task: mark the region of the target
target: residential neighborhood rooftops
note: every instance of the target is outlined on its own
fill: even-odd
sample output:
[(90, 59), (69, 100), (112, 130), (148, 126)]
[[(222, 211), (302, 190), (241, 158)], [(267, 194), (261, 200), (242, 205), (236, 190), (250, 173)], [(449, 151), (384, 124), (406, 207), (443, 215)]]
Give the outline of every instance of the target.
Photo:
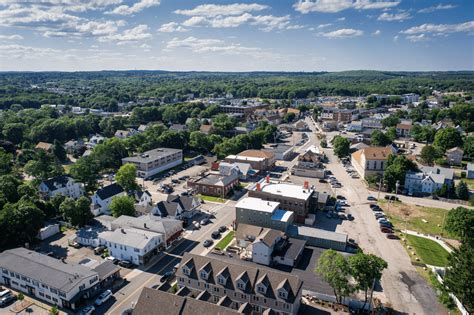
[(232, 175), (225, 176), (217, 174), (207, 174), (205, 175), (194, 179), (190, 179), (191, 182), (218, 186), (225, 186), (235, 180), (238, 175)]
[(60, 175), (44, 181), (43, 180), (44, 185), (50, 190), (53, 191), (57, 189), (59, 187), (64, 187), (71, 179), (72, 178), (66, 175)]
[(441, 175), (445, 176), (445, 178), (449, 180), (453, 180), (454, 176), (454, 170), (449, 168), (440, 167), (434, 166), (435, 167), (425, 166), (420, 166), (420, 170), (423, 172), (428, 174), (428, 173)]
[(274, 157), (274, 154), (270, 152), (266, 151), (258, 150), (246, 150), (241, 152), (236, 156), (250, 157), (259, 158), (263, 158), (270, 159)]
[(85, 279), (93, 277), (97, 275), (94, 271), (81, 265), (67, 263), (40, 253), (23, 248), (16, 248), (14, 249), (6, 250), (0, 254), (0, 266), (6, 269), (17, 273), (23, 276), (40, 281), (44, 284), (64, 292), (68, 292)]
[(123, 192), (124, 192), (123, 188), (119, 185), (116, 183), (114, 183), (97, 190), (96, 193), (102, 201), (103, 200), (107, 199)]
[(279, 202), (267, 201), (263, 200), (259, 198), (249, 197), (247, 197), (240, 200), (237, 203), (235, 207), (237, 208), (241, 208), (261, 211), (264, 212), (272, 213), (276, 210), (277, 210), (280, 204)]
[(183, 151), (181, 149), (167, 148), (155, 148), (157, 149), (150, 150), (135, 156), (129, 157), (122, 159), (123, 162), (127, 162), (146, 163), (154, 161), (160, 158), (165, 157), (171, 154), (172, 154)]
[(99, 237), (109, 242), (122, 244), (128, 246), (135, 248), (141, 249), (145, 247), (154, 237), (161, 236), (162, 234), (150, 231), (134, 228), (121, 228), (114, 231), (108, 231), (100, 233)]
[(359, 150), (353, 153), (352, 154), (352, 158), (355, 158), (360, 164), (361, 160), (361, 156), (364, 155), (366, 160), (386, 160), (391, 153), (392, 152), (390, 148), (388, 147), (367, 147)]

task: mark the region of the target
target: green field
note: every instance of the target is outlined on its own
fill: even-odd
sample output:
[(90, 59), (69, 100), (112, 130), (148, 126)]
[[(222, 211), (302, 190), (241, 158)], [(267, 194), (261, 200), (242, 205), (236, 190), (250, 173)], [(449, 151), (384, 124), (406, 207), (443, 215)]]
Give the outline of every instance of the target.
[(205, 201), (215, 202), (220, 203), (224, 203), (226, 200), (222, 198), (213, 196), (203, 195), (200, 194), (196, 196), (198, 197)]
[(230, 231), (227, 235), (216, 244), (215, 248), (220, 250), (224, 250), (227, 247), (234, 237), (234, 231)]
[(440, 245), (434, 241), (424, 238), (412, 235), (406, 235), (409, 245), (413, 247), (414, 250), (421, 260), (425, 264), (443, 267), (447, 265), (448, 261), (449, 253)]

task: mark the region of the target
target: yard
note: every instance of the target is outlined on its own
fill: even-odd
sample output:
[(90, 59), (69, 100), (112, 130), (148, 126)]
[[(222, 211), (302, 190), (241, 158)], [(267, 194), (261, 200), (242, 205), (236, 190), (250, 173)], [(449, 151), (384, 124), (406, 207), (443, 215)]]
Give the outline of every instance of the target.
[(233, 240), (235, 231), (230, 231), (229, 233), (216, 244), (215, 248), (220, 250), (224, 250), (230, 243)]
[(406, 235), (409, 245), (412, 247), (423, 263), (430, 265), (438, 266), (443, 267), (448, 264), (448, 260), (449, 254), (443, 247), (434, 241), (424, 238), (412, 235)]
[(443, 235), (449, 238), (455, 238), (444, 230), (443, 232), (443, 223), (445, 216), (449, 210), (437, 208), (423, 207), (421, 206), (409, 205), (399, 202), (391, 202), (389, 207), (387, 201), (379, 201), (379, 204), (395, 226), (399, 229), (406, 229), (415, 231), (423, 234), (438, 235)]
[(213, 202), (222, 203), (226, 202), (226, 200), (222, 198), (213, 196), (204, 195), (198, 194), (197, 197), (205, 201)]

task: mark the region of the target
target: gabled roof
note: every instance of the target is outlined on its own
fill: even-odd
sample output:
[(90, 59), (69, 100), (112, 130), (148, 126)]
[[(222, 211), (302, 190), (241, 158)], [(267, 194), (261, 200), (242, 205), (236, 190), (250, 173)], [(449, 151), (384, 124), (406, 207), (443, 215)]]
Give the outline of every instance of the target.
[(66, 185), (72, 178), (66, 175), (60, 175), (44, 181), (43, 180), (43, 184), (51, 191), (54, 191), (59, 188), (65, 187)]
[(270, 152), (259, 150), (247, 150), (243, 151), (236, 155), (240, 156), (249, 157), (265, 158), (270, 159), (274, 157), (274, 154)]
[(119, 185), (117, 183), (113, 183), (100, 189), (96, 191), (96, 195), (102, 200), (105, 200), (112, 197), (124, 192), (123, 188)]
[(38, 142), (38, 143), (35, 147), (35, 149), (41, 149), (46, 151), (50, 151), (52, 149), (53, 145), (50, 143), (42, 142)]
[(269, 247), (271, 247), (278, 239), (284, 235), (285, 234), (281, 231), (272, 229), (268, 229), (265, 233), (261, 239), (261, 241)]

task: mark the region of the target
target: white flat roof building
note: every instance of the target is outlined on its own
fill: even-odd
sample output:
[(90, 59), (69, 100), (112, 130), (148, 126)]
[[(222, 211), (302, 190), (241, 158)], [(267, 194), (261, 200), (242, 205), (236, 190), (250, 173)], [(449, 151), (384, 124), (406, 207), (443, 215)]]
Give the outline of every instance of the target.
[(231, 160), (242, 160), (247, 161), (260, 162), (265, 161), (266, 158), (260, 157), (253, 157), (237, 155), (228, 155), (226, 158), (226, 159)]
[(262, 199), (258, 198), (250, 197), (249, 197), (241, 199), (234, 207), (243, 209), (256, 210), (269, 213), (273, 213), (274, 211), (278, 209), (280, 203), (278, 202), (266, 201)]
[(260, 188), (262, 192), (270, 193), (276, 195), (280, 195), (284, 197), (288, 197), (293, 198), (306, 200), (310, 198), (314, 191), (310, 189), (306, 189), (299, 185), (290, 184), (286, 183), (278, 183), (262, 181), (260, 184)]

